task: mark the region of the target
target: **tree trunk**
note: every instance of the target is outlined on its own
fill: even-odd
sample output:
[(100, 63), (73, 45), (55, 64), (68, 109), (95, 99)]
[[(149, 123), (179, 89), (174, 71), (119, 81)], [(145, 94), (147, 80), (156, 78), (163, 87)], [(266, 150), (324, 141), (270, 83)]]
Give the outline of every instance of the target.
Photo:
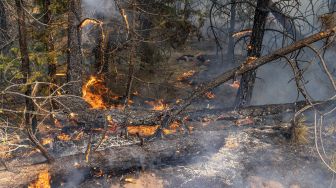
[(68, 4), (69, 4), (68, 9), (69, 7), (68, 14), (68, 46), (67, 53), (68, 51), (67, 64), (68, 65), (67, 72), (67, 82), (73, 82), (68, 89), (70, 94), (81, 95), (82, 79), (83, 68), (82, 66), (81, 43), (81, 35), (80, 28), (78, 27), (81, 20), (81, 16), (82, 12), (81, 7), (81, 0), (70, 0)]
[[(43, 7), (45, 15), (43, 16), (43, 20), (45, 24), (48, 24), (48, 26), (46, 26), (44, 31), (45, 31), (44, 41), (47, 53), (48, 53), (47, 59), (48, 63), (48, 70), (49, 82), (51, 83), (55, 83), (56, 81), (56, 71), (57, 61), (56, 57), (54, 44), (53, 37), (50, 24), (51, 24), (51, 12), (50, 10), (51, 0), (44, 0), (43, 5)], [(54, 86), (51, 84), (48, 89), (49, 91), (49, 95), (53, 93), (54, 91)], [(52, 101), (51, 104), (52, 108), (54, 108), (56, 107), (54, 103)]]
[[(264, 30), (266, 22), (267, 17), (269, 13), (267, 10), (269, 4), (269, 0), (258, 0), (255, 12), (253, 28), (249, 46), (247, 47), (248, 49), (248, 57), (260, 57), (261, 53), (262, 44), (264, 35)], [(251, 100), (256, 77), (256, 71), (255, 69), (243, 74), (240, 82), (240, 86), (237, 95), (235, 103), (236, 106), (239, 107), (245, 106), (250, 104)]]
[[(32, 93), (32, 89), (30, 84), (29, 83), (30, 73), (31, 75), (29, 57), (27, 43), (27, 35), (25, 19), (25, 12), (23, 8), (23, 1), (21, 0), (15, 0), (17, 12), (18, 27), (19, 41), (22, 63), (21, 71), (23, 75), (22, 83), (27, 83), (26, 88), (25, 95), (30, 97)], [(53, 158), (45, 151), (47, 151), (39, 142), (36, 138), (34, 134), (36, 132), (37, 126), (37, 121), (36, 116), (31, 114), (35, 111), (34, 109), (34, 105), (33, 100), (27, 97), (25, 99), (25, 114), (24, 114), (26, 130), (29, 137), (29, 138), (33, 143), (42, 153), (48, 160), (49, 162), (53, 161)]]
[(235, 44), (233, 34), (235, 29), (236, 17), (236, 0), (232, 0), (231, 2), (230, 19), (230, 23), (229, 38), (228, 47), (227, 56), (229, 59), (230, 63), (234, 63), (234, 57), (235, 49), (234, 51)]
[(7, 15), (7, 13), (2, 0), (1, 2), (0, 0), (0, 48), (1, 46), (0, 52), (4, 54), (7, 54), (9, 50), (9, 49), (6, 45), (7, 42), (9, 38), (8, 35)]

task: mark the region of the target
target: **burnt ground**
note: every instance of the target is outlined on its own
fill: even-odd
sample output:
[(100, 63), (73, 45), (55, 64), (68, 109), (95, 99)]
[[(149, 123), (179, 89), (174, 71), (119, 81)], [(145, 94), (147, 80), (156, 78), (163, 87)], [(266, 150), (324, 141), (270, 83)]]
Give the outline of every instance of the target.
[[(74, 183), (70, 181), (64, 183), (52, 182), (57, 187), (182, 187), (259, 187), (277, 188), (284, 187), (296, 188), (301, 187), (313, 188), (336, 187), (333, 175), (322, 163), (317, 154), (314, 144), (313, 126), (309, 123), (309, 138), (308, 143), (304, 144), (293, 143), (281, 132), (271, 129), (262, 129), (248, 128), (240, 131), (228, 130), (223, 131), (223, 136), (219, 143), (220, 147), (215, 149), (209, 142), (213, 136), (211, 132), (199, 138), (207, 147), (206, 151), (180, 162), (167, 164), (163, 161), (159, 165), (155, 165), (145, 169), (135, 169), (129, 172), (99, 175), (99, 177), (91, 176), (79, 183)], [(194, 76), (181, 83), (167, 83), (163, 85), (155, 85), (147, 88), (138, 86), (139, 92), (149, 98), (157, 99), (166, 97), (168, 102), (180, 96), (185, 96), (190, 92), (190, 88), (198, 85), (235, 66), (231, 64), (224, 64), (225, 60), (220, 58), (215, 54), (212, 46), (203, 46), (202, 50), (196, 43), (195, 47), (211, 61), (205, 64), (189, 61), (175, 61), (177, 57), (186, 54), (196, 54), (193, 48), (185, 49), (183, 53), (177, 53), (169, 60), (175, 62), (163, 67), (167, 73), (163, 75), (154, 75), (151, 79), (158, 77), (168, 78), (172, 73), (177, 77), (186, 71), (193, 70), (197, 72)], [(230, 107), (233, 103), (236, 90), (228, 85), (229, 83), (212, 90), (216, 97), (212, 100), (205, 97), (198, 99), (191, 109), (216, 108)], [(69, 155), (85, 151), (87, 136), (84, 136), (82, 141), (73, 142), (55, 141), (47, 147), (51, 153), (58, 157)], [(15, 154), (17, 160), (24, 158), (25, 164), (29, 164), (44, 161), (39, 153), (27, 154), (27, 150), (32, 151), (31, 146), (20, 153)], [(138, 144), (138, 139), (128, 140), (122, 139), (117, 136), (111, 136), (101, 149), (113, 146)], [(333, 151), (335, 140), (335, 132), (333, 128), (326, 137), (325, 146), (327, 151)], [(217, 121), (207, 124), (211, 126), (217, 124), (227, 124), (228, 122)], [(7, 187), (7, 184), (1, 184), (7, 177), (0, 177), (0, 187)], [(167, 84), (173, 84), (175, 89), (167, 88)], [(5, 172), (6, 170), (1, 167), (0, 174)], [(59, 134), (58, 128), (55, 134)], [(25, 140), (25, 144), (30, 143)]]
[[(150, 169), (139, 170), (116, 177), (110, 177), (106, 176), (102, 178), (92, 179), (81, 183), (80, 187), (91, 187), (95, 186), (104, 187), (198, 187), (255, 187), (276, 188), (289, 187), (294, 188), (298, 187), (313, 188), (336, 187), (333, 181), (333, 174), (322, 165), (322, 161), (318, 158), (313, 144), (294, 144), (280, 133), (269, 130), (248, 129), (241, 132), (227, 132), (227, 136), (222, 140), (224, 145), (215, 151), (210, 151), (205, 155), (193, 157), (188, 163), (183, 163), (175, 165), (162, 165), (154, 167)], [(206, 144), (206, 138), (202, 138)]]

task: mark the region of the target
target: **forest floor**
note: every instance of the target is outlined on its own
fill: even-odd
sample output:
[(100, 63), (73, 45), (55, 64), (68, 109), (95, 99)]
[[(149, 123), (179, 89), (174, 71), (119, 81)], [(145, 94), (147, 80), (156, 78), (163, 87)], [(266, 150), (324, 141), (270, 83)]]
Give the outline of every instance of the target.
[[(308, 123), (309, 131), (309, 138), (306, 144), (297, 144), (293, 143), (281, 133), (271, 129), (263, 129), (247, 128), (243, 130), (223, 130), (221, 134), (225, 135), (219, 142), (220, 148), (214, 148), (209, 141), (213, 135), (211, 131), (201, 139), (209, 149), (201, 154), (192, 157), (186, 161), (175, 164), (167, 164), (163, 162), (150, 168), (143, 169), (111, 176), (107, 174), (94, 178), (89, 178), (81, 182), (75, 187), (133, 187), (137, 188), (146, 187), (237, 187), (251, 187), (277, 188), (288, 187), (292, 188), (327, 187), (336, 187), (333, 174), (323, 165), (317, 154), (314, 143), (313, 125)], [(134, 87), (141, 97), (134, 97), (134, 107), (151, 109), (152, 106), (144, 106), (144, 101), (150, 99), (154, 101), (162, 99), (168, 103), (175, 103), (180, 97), (188, 95), (192, 88), (235, 66), (231, 64), (225, 64), (225, 57), (216, 54), (213, 45), (206, 46), (193, 43), (189, 47), (178, 52), (174, 52), (168, 63), (162, 65), (161, 73), (146, 74), (140, 73), (136, 76), (140, 78)], [(44, 125), (41, 129), (40, 138), (52, 154), (58, 157), (84, 152), (87, 144), (87, 135), (74, 134), (79, 140), (64, 138), (53, 142), (54, 138), (60, 138), (60, 128)], [(197, 100), (191, 109), (212, 109), (230, 107), (233, 103), (237, 89), (231, 82), (225, 84), (211, 91), (214, 96), (205, 96)], [(20, 164), (20, 160), (24, 160), (28, 164), (40, 162), (44, 159), (36, 150), (32, 151), (32, 145), (27, 148), (23, 147), (13, 153), (9, 164)], [(124, 139), (112, 135), (101, 149), (113, 146), (139, 144), (138, 138)], [(176, 59), (184, 55), (195, 55), (200, 54), (205, 55), (207, 62), (187, 61), (177, 61)], [(0, 172), (0, 187), (7, 187), (10, 183), (6, 175), (12, 173), (1, 167)], [(335, 130), (331, 130), (325, 145), (326, 150), (334, 147), (333, 143)], [(233, 124), (233, 122), (221, 121), (207, 122), (209, 127), (223, 124)], [(116, 94), (122, 93), (123, 88), (111, 87)], [(183, 74), (193, 70), (194, 75), (183, 78)], [(144, 87), (144, 82), (151, 82), (156, 80), (157, 84), (148, 84)], [(118, 83), (118, 78), (114, 77), (114, 82), (109, 81), (109, 84)], [(72, 183), (65, 184), (61, 187), (72, 187)], [(51, 133), (54, 137), (52, 140), (48, 139)], [(27, 139), (20, 144), (28, 144)], [(96, 139), (100, 139), (98, 134)]]

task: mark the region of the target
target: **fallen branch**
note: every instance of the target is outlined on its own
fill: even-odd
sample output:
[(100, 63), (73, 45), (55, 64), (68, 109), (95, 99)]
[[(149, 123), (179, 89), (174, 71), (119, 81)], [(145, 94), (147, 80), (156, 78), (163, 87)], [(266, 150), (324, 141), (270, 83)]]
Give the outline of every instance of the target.
[(207, 83), (202, 84), (200, 87), (195, 89), (190, 96), (178, 105), (173, 107), (166, 115), (165, 121), (161, 124), (165, 127), (179, 114), (191, 104), (194, 99), (200, 97), (208, 91), (224, 83), (229, 80), (241, 75), (246, 72), (257, 68), (265, 64), (273, 61), (291, 53), (295, 51), (305, 47), (310, 44), (332, 36), (336, 31), (336, 27), (323, 31), (298, 41), (286, 47), (277, 50), (271, 54), (264, 56), (254, 60), (248, 60), (244, 63), (239, 66), (224, 73)]

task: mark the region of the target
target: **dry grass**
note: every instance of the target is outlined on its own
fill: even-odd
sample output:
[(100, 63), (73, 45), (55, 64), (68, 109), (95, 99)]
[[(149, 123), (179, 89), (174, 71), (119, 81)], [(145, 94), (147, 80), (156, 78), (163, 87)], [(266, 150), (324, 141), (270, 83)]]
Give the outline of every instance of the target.
[(292, 137), (292, 142), (298, 144), (306, 144), (308, 141), (309, 128), (305, 122), (305, 118), (304, 116), (300, 116), (297, 120), (295, 124), (293, 122), (292, 129), (292, 133), (291, 131)]

